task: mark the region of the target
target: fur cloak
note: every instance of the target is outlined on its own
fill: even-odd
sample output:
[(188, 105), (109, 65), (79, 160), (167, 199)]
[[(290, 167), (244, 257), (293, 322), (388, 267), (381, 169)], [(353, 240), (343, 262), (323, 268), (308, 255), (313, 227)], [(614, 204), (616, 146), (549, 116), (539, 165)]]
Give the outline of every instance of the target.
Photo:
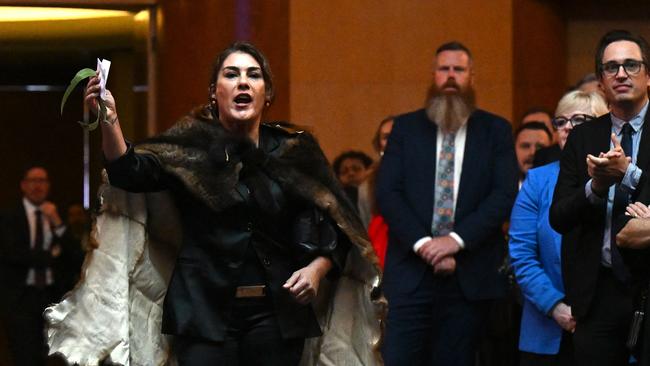
[[(79, 283), (61, 302), (45, 309), (50, 354), (61, 354), (68, 362), (83, 365), (96, 365), (103, 360), (120, 365), (176, 365), (170, 347), (172, 337), (161, 334), (162, 304), (181, 240), (180, 221), (169, 192), (135, 194), (106, 185), (100, 190), (101, 208), (92, 233), (99, 246), (87, 256)], [(310, 134), (275, 123), (270, 128), (281, 129), (287, 136), (272, 156), (257, 149), (246, 157), (264, 165), (265, 169), (284, 189), (312, 203), (329, 214), (352, 244), (345, 266), (336, 282), (331, 283), (324, 279), (317, 298), (312, 304), (323, 332), (322, 337), (306, 339), (301, 365), (381, 365), (380, 348), (386, 304), (378, 289), (381, 278), (376, 256), (369, 242), (365, 229), (337, 183), (317, 142)], [(230, 194), (243, 165), (243, 161), (231, 161), (228, 152), (229, 141), (222, 128), (217, 128), (206, 108), (200, 108), (184, 118), (167, 132), (136, 147), (138, 153), (153, 154), (167, 172), (179, 179), (187, 190), (216, 212), (220, 212), (234, 202)]]

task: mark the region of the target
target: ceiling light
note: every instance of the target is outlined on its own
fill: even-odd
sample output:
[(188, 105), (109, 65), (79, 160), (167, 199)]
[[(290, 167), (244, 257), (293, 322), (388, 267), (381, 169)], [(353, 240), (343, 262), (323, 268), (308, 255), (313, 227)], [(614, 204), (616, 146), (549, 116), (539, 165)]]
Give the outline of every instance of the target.
[(13, 22), (36, 21), (66, 20), (116, 17), (133, 16), (129, 11), (108, 10), (69, 8), (26, 7), (0, 7), (0, 22)]

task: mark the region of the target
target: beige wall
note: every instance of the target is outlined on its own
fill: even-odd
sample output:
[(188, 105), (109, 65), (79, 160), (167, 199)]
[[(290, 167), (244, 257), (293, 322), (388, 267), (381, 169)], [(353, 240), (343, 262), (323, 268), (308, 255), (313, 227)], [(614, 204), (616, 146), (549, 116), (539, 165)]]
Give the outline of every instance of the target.
[(292, 0), (290, 4), (290, 119), (295, 122), (312, 126), (328, 157), (332, 158), (345, 149), (359, 149), (372, 153), (370, 141), (378, 122), (389, 114), (397, 114), (420, 108), (431, 79), (432, 61), (435, 50), (441, 43), (451, 40), (458, 40), (466, 44), (474, 54), (476, 75), (475, 84), (479, 106), (510, 119), (512, 112), (512, 0), (496, 0), (488, 2), (478, 2), (470, 0), (409, 1), (379, 0), (332, 1)]

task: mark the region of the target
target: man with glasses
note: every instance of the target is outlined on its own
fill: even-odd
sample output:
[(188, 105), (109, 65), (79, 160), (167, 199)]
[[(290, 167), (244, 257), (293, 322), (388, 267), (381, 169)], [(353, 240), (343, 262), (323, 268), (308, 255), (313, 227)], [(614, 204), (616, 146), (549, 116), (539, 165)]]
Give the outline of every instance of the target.
[(24, 197), (15, 207), (4, 212), (0, 218), (0, 303), (11, 354), (15, 365), (45, 365), (46, 347), (43, 337), (44, 323), (42, 313), (47, 305), (57, 300), (57, 272), (66, 270), (64, 253), (68, 247), (65, 227), (55, 205), (48, 200), (50, 183), (47, 171), (43, 167), (35, 166), (26, 170), (20, 185)]
[(615, 241), (618, 218), (623, 216), (628, 203), (634, 201), (643, 190), (641, 184), (650, 169), (650, 146), (640, 146), (648, 137), (644, 123), (647, 117), (649, 74), (647, 68), (648, 45), (642, 38), (625, 31), (611, 31), (601, 39), (595, 57), (597, 74), (611, 112), (591, 122), (577, 126), (569, 136), (560, 164), (560, 172), (549, 217), (552, 227), (562, 234), (562, 270), (566, 293), (565, 302), (570, 306), (577, 323), (574, 336), (575, 355), (578, 365), (601, 365), (605, 366), (627, 365), (629, 354), (626, 343), (632, 320), (638, 285), (637, 281), (623, 261)]

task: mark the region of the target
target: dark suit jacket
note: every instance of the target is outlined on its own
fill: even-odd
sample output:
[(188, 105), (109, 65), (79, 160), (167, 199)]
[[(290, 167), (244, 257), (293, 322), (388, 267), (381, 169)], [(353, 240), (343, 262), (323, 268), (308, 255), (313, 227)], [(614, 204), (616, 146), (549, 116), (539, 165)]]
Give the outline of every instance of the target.
[[(576, 127), (569, 136), (560, 161), (560, 172), (555, 190), (549, 218), (552, 227), (563, 235), (562, 248), (562, 270), (567, 303), (572, 306), (572, 315), (580, 317), (587, 314), (594, 294), (601, 260), (601, 251), (605, 221), (606, 205), (605, 200), (595, 207), (586, 198), (585, 185), (589, 179), (586, 161), (587, 154), (597, 155), (610, 149), (611, 121), (610, 115), (607, 114), (593, 121)], [(636, 165), (644, 171), (636, 190), (631, 198), (634, 202), (640, 194), (647, 195), (647, 171), (650, 167), (650, 135), (648, 124), (649, 115), (647, 113), (640, 142)], [(620, 226), (621, 218), (613, 218), (614, 226)]]
[[(505, 274), (500, 271), (506, 252), (506, 243), (501, 227), (509, 215), (517, 192), (517, 169), (510, 124), (502, 118), (478, 109), (470, 117), (467, 123), (467, 136), (455, 214), (454, 231), (465, 241), (465, 248), (456, 254), (457, 267), (456, 272), (464, 296), (470, 300), (492, 299), (505, 295), (506, 287)], [(423, 237), (431, 235), (436, 171), (436, 145), (437, 127), (427, 117), (423, 109), (397, 117), (379, 171), (376, 191), (379, 208), (389, 227), (389, 242), (386, 257), (384, 285), (388, 293), (395, 292), (408, 293), (418, 285), (426, 271), (432, 269), (411, 249), (415, 242)]]
[(82, 249), (71, 247), (72, 243), (67, 232), (60, 238), (53, 233), (52, 245), (58, 244), (62, 247), (61, 255), (54, 259), (48, 251), (35, 251), (30, 248), (30, 241), (29, 226), (24, 206), (22, 202), (2, 213), (0, 220), (0, 284), (5, 291), (7, 303), (10, 307), (12, 302), (18, 299), (26, 287), (27, 272), (31, 268), (42, 268), (49, 267), (52, 272), (54, 282), (53, 301), (57, 300), (68, 289), (61, 286), (69, 285), (65, 279), (69, 271), (79, 271), (79, 266), (72, 266), (73, 259), (78, 259)]
[(534, 158), (533, 167), (539, 167), (550, 163), (559, 160), (561, 156), (561, 150), (558, 144), (553, 144), (553, 145), (541, 149), (536, 152)]

